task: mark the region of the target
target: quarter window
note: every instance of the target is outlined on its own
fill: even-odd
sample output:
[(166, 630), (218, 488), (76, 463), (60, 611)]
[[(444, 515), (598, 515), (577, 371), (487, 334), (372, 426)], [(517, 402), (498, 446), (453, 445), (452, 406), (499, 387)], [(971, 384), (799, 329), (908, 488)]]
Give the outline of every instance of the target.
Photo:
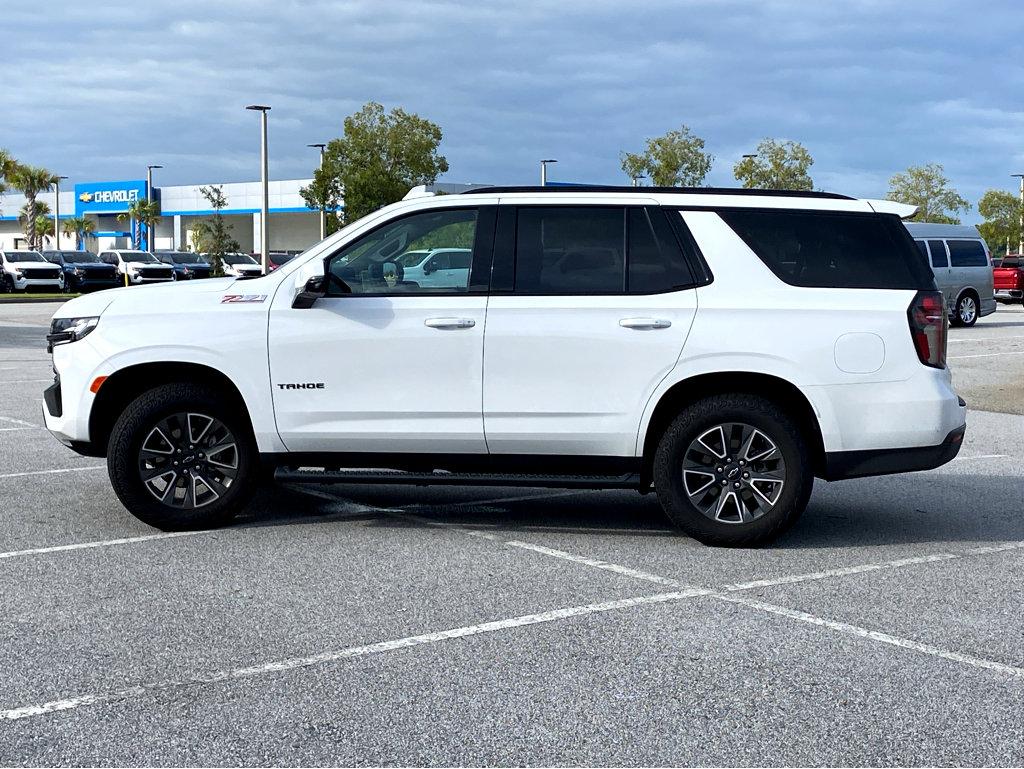
[[(413, 293), (447, 293), (468, 291), (478, 215), (477, 209), (438, 209), (408, 216), (386, 224), (330, 257), (328, 295), (359, 294), (394, 295)], [(458, 260), (451, 258), (453, 253), (461, 254)]]

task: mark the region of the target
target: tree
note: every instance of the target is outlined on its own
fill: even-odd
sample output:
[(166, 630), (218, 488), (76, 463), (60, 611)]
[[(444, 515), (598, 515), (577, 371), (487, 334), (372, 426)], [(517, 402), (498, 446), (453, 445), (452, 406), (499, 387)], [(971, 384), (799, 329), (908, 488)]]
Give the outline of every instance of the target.
[(84, 216), (68, 218), (63, 221), (63, 232), (66, 236), (74, 234), (76, 241), (76, 248), (80, 248), (84, 238), (90, 236), (95, 230), (95, 221)]
[(997, 253), (1005, 249), (1007, 253), (1017, 248), (1021, 239), (1020, 219), (1024, 206), (1017, 195), (1004, 190), (988, 189), (978, 202), (978, 212), (986, 220), (977, 227), (993, 253)]
[(886, 198), (894, 201), (917, 206), (919, 210), (910, 221), (959, 224), (960, 220), (955, 214), (971, 209), (968, 201), (962, 197), (951, 187), (941, 164), (931, 163), (926, 165), (909, 167), (905, 172), (895, 174), (890, 180), (890, 188)]
[(813, 190), (813, 182), (808, 172), (814, 161), (808, 150), (800, 143), (788, 140), (782, 142), (767, 137), (758, 144), (755, 157), (745, 157), (734, 165), (734, 176), (746, 189)]
[(342, 193), (340, 180), (338, 176), (329, 176), (322, 174), (316, 174), (309, 185), (300, 189), (300, 193), (307, 205), (317, 211), (324, 210), (326, 214), (326, 234), (329, 235), (337, 231), (340, 227), (340, 220), (336, 212), (340, 206)]
[(211, 266), (210, 277), (220, 277), (224, 275), (223, 258), (226, 254), (240, 251), (240, 245), (231, 235), (230, 227), (226, 223), (221, 212), (228, 204), (221, 186), (200, 187), (201, 194), (205, 197), (215, 212), (213, 216), (195, 223), (192, 232), (192, 241), (196, 251), (204, 254)]
[(693, 134), (688, 126), (682, 125), (680, 129), (671, 131), (662, 136), (646, 139), (644, 153), (637, 154), (624, 152), (620, 154), (621, 168), (628, 178), (646, 177), (656, 186), (672, 187), (679, 186), (697, 187), (703, 184), (713, 162), (713, 155), (704, 151), (705, 143), (703, 139)]
[(133, 247), (138, 250), (141, 246), (142, 225), (145, 225), (147, 231), (150, 235), (147, 245), (151, 252), (154, 248), (152, 233), (156, 223), (161, 218), (160, 203), (155, 200), (140, 199), (130, 203), (127, 211), (117, 214), (117, 221), (123, 221), (130, 220), (134, 223), (132, 233)]
[(430, 121), (396, 107), (387, 114), (381, 104), (370, 101), (360, 111), (344, 119), (343, 136), (330, 141), (326, 149), (322, 166), (315, 171), (313, 183), (301, 191), (308, 205), (319, 208), (322, 202), (330, 208), (334, 208), (344, 195), (344, 221), (348, 223), (402, 198), (414, 186), (433, 183), (439, 175), (449, 170), (447, 161), (437, 150), (442, 138), (442, 129)]
[(36, 221), (40, 208), (37, 199), (38, 193), (51, 191), (56, 180), (55, 174), (44, 168), (26, 165), (17, 165), (13, 170), (10, 180), (11, 185), (22, 192), (27, 199), (27, 203), (24, 210), (24, 223), (30, 248), (38, 248), (38, 239), (36, 231)]
[(7, 150), (0, 148), (0, 195), (6, 190), (11, 177), (13, 176), (18, 165), (17, 163)]
[(28, 245), (30, 249), (41, 249), (43, 245), (43, 238), (52, 234), (52, 224), (48, 218), (51, 213), (51, 209), (45, 202), (37, 201), (35, 207), (34, 229), (29, 227), (30, 208), (28, 203), (24, 204), (19, 213), (18, 222), (26, 234), (31, 228), (34, 233), (34, 240), (30, 239)]

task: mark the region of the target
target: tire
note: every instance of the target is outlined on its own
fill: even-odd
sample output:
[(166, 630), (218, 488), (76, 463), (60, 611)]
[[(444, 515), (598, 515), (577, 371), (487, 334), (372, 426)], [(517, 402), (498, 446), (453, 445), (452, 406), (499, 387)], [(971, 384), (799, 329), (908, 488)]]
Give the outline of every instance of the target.
[(951, 321), (951, 325), (959, 327), (969, 327), (974, 326), (977, 321), (979, 314), (979, 306), (977, 298), (971, 292), (965, 292), (957, 301)]
[(0, 273), (0, 293), (13, 293), (13, 287), (11, 283), (10, 278), (4, 273)]
[(655, 490), (669, 519), (687, 534), (706, 545), (733, 547), (757, 546), (769, 543), (793, 525), (806, 507), (813, 485), (812, 465), (807, 443), (793, 420), (775, 403), (759, 396), (744, 394), (726, 394), (703, 398), (680, 413), (662, 436), (655, 454), (653, 472)]
[(227, 524), (248, 502), (258, 483), (259, 456), (247, 417), (226, 403), (222, 393), (211, 387), (185, 383), (174, 383), (157, 387), (141, 395), (128, 406), (114, 425), (107, 447), (108, 473), (116, 495), (129, 512), (147, 524), (166, 531), (212, 528)]

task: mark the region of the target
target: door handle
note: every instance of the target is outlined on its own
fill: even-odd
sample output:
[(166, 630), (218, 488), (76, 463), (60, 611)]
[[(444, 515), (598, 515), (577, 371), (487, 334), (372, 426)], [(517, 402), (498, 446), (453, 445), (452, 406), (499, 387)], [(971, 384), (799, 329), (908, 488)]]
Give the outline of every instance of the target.
[(670, 320), (664, 319), (642, 318), (626, 318), (619, 321), (619, 326), (630, 329), (641, 330), (661, 329), (668, 328), (672, 325)]
[(446, 330), (471, 328), (475, 326), (475, 320), (468, 318), (443, 318), (429, 318), (424, 321), (425, 325), (430, 328)]

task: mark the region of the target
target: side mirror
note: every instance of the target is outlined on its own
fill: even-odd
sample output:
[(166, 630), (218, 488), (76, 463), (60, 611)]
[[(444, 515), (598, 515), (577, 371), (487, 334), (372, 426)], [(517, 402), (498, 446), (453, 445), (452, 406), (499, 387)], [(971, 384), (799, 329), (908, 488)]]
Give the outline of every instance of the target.
[(298, 293), (293, 300), (292, 309), (309, 309), (315, 304), (316, 300), (326, 295), (326, 290), (327, 280), (325, 276), (315, 276), (308, 279), (305, 284), (303, 290)]

